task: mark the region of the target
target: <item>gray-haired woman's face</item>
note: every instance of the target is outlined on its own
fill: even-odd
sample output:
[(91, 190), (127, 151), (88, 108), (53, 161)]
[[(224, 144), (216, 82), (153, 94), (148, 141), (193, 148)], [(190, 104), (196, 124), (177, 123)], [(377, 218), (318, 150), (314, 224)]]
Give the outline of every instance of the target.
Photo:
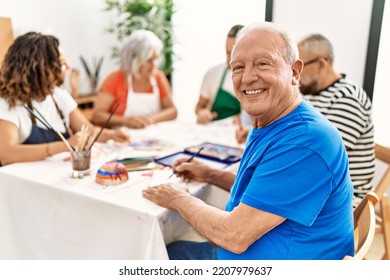
[(140, 67), (139, 72), (142, 77), (150, 77), (157, 68), (158, 62), (158, 56), (156, 52), (153, 52), (152, 56), (143, 64)]

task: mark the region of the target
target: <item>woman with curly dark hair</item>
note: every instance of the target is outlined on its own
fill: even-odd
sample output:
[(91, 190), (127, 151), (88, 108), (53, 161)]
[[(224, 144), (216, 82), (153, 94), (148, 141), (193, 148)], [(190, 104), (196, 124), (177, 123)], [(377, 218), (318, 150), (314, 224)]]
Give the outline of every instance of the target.
[[(59, 49), (59, 41), (56, 37), (33, 32), (29, 32), (18, 37), (10, 47), (5, 57), (0, 69), (0, 163), (4, 165), (9, 163), (40, 160), (57, 153), (67, 151), (67, 147), (53, 132), (48, 130), (39, 120), (38, 116), (29, 113), (29, 109), (33, 109), (44, 117), (54, 130), (59, 131), (69, 142), (73, 146), (77, 146), (79, 139), (79, 132), (83, 125), (92, 128), (93, 126), (86, 118), (77, 107), (77, 104), (66, 89), (60, 87), (64, 81), (64, 72), (69, 68)], [(112, 139), (123, 142), (129, 141), (128, 137), (121, 129), (113, 130), (105, 129), (98, 140), (103, 142)]]

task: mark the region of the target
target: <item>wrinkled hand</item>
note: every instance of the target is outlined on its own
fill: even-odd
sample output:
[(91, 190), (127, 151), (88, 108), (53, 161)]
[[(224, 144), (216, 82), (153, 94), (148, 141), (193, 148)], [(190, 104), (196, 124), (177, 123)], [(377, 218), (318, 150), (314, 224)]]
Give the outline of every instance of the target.
[(146, 189), (142, 191), (142, 193), (143, 197), (151, 201), (160, 206), (174, 210), (175, 202), (177, 198), (185, 196), (190, 196), (190, 193), (173, 188), (171, 184), (169, 183), (167, 184), (163, 184), (151, 187), (149, 187)]
[(203, 109), (199, 111), (197, 115), (197, 123), (202, 124), (206, 124), (210, 122), (215, 119), (218, 115), (216, 112), (212, 112), (208, 109)]
[(177, 177), (180, 177), (183, 181), (188, 182), (191, 180), (194, 180), (200, 182), (204, 182), (208, 183), (208, 179), (210, 172), (212, 169), (208, 166), (194, 159), (190, 162), (188, 162), (188, 158), (183, 158), (178, 160), (173, 164), (172, 168), (175, 172)]
[(152, 124), (153, 123), (151, 119), (149, 117), (143, 116), (133, 116), (126, 118), (126, 120), (125, 125), (130, 128), (132, 128), (139, 129), (144, 128)]

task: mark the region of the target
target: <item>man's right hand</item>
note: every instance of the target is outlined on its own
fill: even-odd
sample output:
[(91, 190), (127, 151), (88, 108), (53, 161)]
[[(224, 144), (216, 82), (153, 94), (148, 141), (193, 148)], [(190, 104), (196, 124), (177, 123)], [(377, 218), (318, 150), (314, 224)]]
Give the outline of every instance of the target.
[(183, 181), (188, 182), (191, 180), (194, 180), (200, 182), (204, 182), (209, 183), (209, 179), (210, 175), (211, 174), (213, 169), (211, 168), (207, 165), (200, 162), (196, 160), (195, 159), (189, 162), (188, 163), (188, 158), (183, 158), (178, 160), (173, 164), (172, 168), (176, 174), (176, 176), (181, 178)]

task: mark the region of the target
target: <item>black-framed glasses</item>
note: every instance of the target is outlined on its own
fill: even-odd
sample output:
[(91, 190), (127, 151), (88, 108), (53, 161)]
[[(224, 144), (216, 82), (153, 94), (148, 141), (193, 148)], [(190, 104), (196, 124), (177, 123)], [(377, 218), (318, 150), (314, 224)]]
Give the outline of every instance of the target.
[(320, 59), (323, 58), (326, 60), (328, 60), (326, 58), (322, 57), (317, 57), (313, 59), (306, 62), (304, 62), (304, 66), (306, 66), (316, 62)]

